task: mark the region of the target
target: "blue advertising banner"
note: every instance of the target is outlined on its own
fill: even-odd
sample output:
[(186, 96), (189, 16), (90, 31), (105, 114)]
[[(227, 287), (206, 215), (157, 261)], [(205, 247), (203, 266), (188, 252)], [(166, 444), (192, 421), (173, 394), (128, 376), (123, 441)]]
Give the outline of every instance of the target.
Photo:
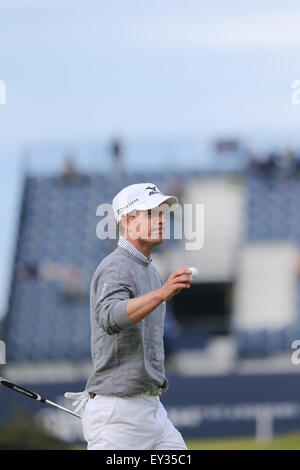
[[(300, 429), (300, 373), (292, 374), (236, 374), (212, 376), (186, 377), (175, 375), (168, 375), (169, 383), (169, 388), (165, 394), (161, 396), (161, 401), (167, 410), (169, 417), (185, 438), (236, 436), (256, 436), (260, 438), (270, 437), (274, 433), (279, 433)], [(82, 442), (83, 438), (80, 420), (65, 413), (42, 404), (1, 386), (0, 393), (0, 419), (1, 423), (13, 420), (19, 410), (23, 410), (30, 414), (58, 436), (70, 442)], [(63, 397), (66, 391), (77, 392), (84, 390), (85, 382), (76, 383), (38, 384), (20, 384), (67, 408), (72, 409), (71, 401)]]

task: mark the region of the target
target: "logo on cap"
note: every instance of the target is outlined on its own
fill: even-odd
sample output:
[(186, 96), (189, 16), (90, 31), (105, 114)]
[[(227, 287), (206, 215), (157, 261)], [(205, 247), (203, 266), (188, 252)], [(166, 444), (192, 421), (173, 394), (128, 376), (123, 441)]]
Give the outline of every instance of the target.
[(150, 191), (148, 195), (150, 196), (154, 194), (161, 194), (161, 192), (157, 190), (156, 186), (150, 186), (145, 189), (147, 190), (149, 189)]
[(125, 206), (118, 209), (117, 208), (117, 213), (120, 214), (123, 210), (127, 209), (133, 204), (137, 202), (138, 202), (138, 198), (135, 199), (131, 201)]

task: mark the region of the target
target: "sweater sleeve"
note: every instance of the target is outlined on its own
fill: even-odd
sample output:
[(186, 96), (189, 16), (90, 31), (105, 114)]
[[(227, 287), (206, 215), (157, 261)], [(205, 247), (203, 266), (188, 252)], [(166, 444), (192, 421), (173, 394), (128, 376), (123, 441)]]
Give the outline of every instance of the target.
[(95, 280), (95, 286), (94, 284), (96, 298), (95, 307), (95, 313), (97, 321), (104, 331), (110, 335), (118, 333), (122, 330), (133, 326), (134, 324), (128, 315), (126, 305), (128, 300), (135, 296), (135, 289), (130, 269), (130, 265), (122, 265), (112, 260), (110, 262), (100, 267), (99, 273)]

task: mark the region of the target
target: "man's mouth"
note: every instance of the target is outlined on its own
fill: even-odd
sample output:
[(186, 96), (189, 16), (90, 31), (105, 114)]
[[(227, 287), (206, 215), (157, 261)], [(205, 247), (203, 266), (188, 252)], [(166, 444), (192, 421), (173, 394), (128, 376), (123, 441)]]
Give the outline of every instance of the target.
[(158, 228), (154, 228), (152, 232), (153, 234), (157, 234), (158, 233), (160, 235), (162, 235), (164, 231), (164, 228), (162, 227), (156, 227)]

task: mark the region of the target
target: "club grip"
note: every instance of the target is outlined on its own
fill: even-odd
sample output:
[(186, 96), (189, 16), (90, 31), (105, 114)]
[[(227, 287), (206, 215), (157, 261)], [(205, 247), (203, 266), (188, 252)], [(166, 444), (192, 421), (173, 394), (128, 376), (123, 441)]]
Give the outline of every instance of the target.
[(4, 386), (9, 388), (26, 396), (38, 401), (44, 402), (45, 404), (45, 399), (41, 396), (36, 393), (26, 389), (11, 382), (4, 379), (0, 378), (0, 383)]

